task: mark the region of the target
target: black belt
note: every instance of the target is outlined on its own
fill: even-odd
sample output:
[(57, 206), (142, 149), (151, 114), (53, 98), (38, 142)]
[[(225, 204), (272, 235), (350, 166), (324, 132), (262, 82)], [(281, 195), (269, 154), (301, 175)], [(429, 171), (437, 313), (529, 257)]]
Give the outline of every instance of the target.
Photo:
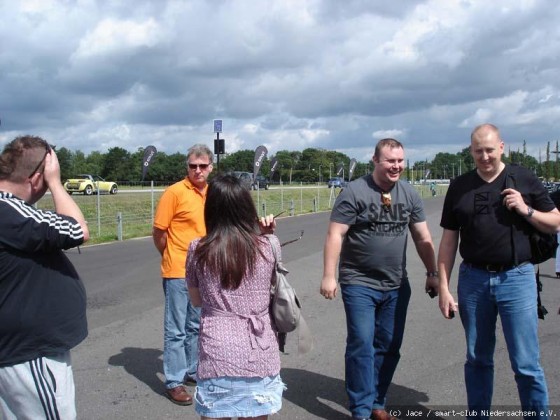
[(507, 271), (513, 268), (522, 266), (530, 263), (530, 261), (526, 261), (516, 265), (514, 264), (492, 264), (478, 263), (474, 263), (464, 262), (469, 267), (494, 273), (498, 272)]

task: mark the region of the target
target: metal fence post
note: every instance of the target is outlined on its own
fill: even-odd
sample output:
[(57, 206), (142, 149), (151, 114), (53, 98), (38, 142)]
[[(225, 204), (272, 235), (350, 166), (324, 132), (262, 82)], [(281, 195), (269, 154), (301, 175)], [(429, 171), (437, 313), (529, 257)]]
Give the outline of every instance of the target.
[(289, 207), (290, 216), (294, 216), (295, 212), (295, 206), (294, 201), (292, 198), (290, 201), (290, 209)]
[(122, 214), (123, 213), (119, 212), (117, 214), (117, 237), (118, 241), (122, 241), (123, 239), (123, 235), (122, 218)]

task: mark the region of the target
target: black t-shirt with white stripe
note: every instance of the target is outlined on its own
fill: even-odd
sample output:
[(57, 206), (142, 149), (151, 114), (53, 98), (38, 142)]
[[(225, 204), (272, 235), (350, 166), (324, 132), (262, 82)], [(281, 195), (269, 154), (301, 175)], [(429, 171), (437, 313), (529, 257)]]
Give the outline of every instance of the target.
[(10, 193), (0, 192), (0, 367), (17, 364), (43, 356), (52, 356), (66, 351), (77, 345), (87, 336), (86, 299), (85, 288), (75, 269), (63, 251), (83, 243), (84, 233), (78, 222), (70, 217), (36, 209)]

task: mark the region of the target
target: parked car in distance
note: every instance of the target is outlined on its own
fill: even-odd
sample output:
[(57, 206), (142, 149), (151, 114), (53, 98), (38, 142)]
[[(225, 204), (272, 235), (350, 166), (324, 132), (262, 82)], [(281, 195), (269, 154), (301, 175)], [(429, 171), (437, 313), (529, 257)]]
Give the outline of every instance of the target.
[(252, 188), (253, 190), (260, 189), (268, 190), (269, 188), (269, 182), (267, 178), (262, 175), (257, 175), (257, 176), (253, 184), (252, 183)]
[(346, 181), (344, 181), (344, 179), (340, 177), (335, 177), (328, 180), (328, 188), (342, 188), (346, 186)]
[(76, 177), (69, 179), (63, 184), (65, 189), (69, 194), (78, 193), (82, 193), (85, 195), (90, 195), (100, 193), (116, 194), (118, 191), (118, 187), (116, 183), (111, 181), (106, 181), (101, 177), (97, 175), (83, 174), (76, 175)]
[(552, 182), (548, 181), (549, 182), (543, 182), (544, 187), (546, 188), (549, 194), (554, 192), (558, 191), (560, 187), (560, 183), (556, 182)]
[(241, 183), (244, 187), (248, 189), (252, 189), (253, 183), (253, 176), (251, 173), (247, 172), (238, 171), (234, 171), (230, 173), (240, 179)]

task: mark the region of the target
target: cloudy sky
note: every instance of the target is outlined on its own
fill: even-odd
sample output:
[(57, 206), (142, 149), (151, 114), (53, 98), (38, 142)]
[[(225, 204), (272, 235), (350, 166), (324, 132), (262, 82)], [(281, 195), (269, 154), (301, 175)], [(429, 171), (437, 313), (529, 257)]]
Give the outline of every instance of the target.
[(491, 122), (499, 126), (508, 148), (521, 149), (524, 139), (532, 156), (545, 158), (546, 143), (560, 141), (560, 2), (553, 0), (409, 0), (403, 1), (339, 0), (0, 0), (0, 146), (20, 134), (39, 134), (58, 146), (89, 153), (117, 146), (131, 151), (152, 144), (165, 153), (184, 152), (193, 143), (202, 142), (213, 148), (213, 119), (222, 119), (226, 153), (266, 145), (270, 156), (279, 150), (302, 150), (309, 147), (340, 151), (365, 163), (371, 156), (376, 141), (387, 136), (402, 140), (410, 162), (433, 158), (438, 151), (456, 153), (468, 145), (470, 132), (478, 123)]

